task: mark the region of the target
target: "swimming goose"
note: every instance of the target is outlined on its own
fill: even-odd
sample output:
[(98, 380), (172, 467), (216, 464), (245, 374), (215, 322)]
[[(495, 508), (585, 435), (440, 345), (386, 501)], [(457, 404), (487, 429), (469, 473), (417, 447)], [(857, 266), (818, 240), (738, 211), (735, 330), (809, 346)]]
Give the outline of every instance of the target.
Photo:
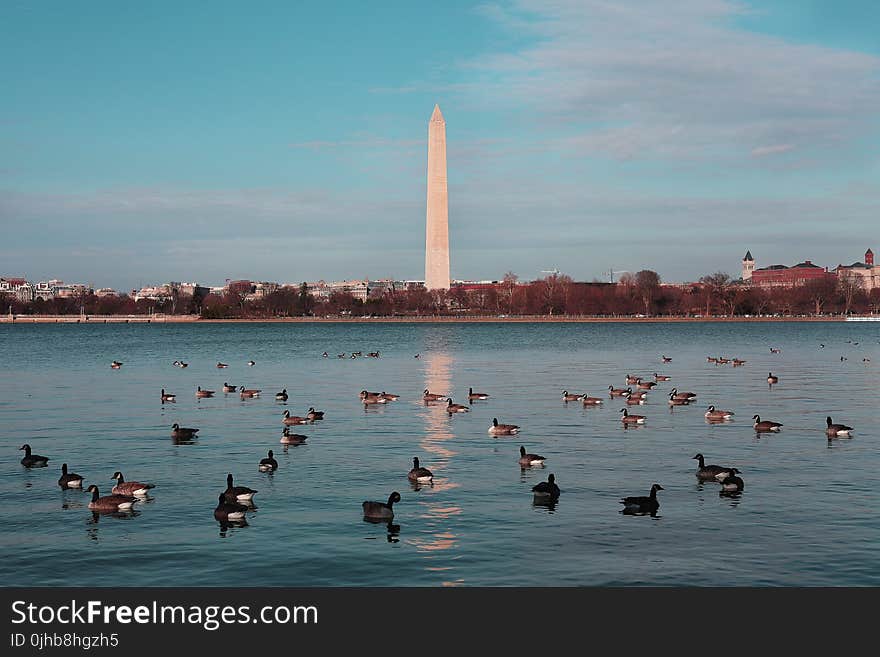
[(833, 424), (830, 415), (826, 419), (827, 426), (826, 431), (827, 436), (831, 438), (838, 436), (849, 436), (851, 431), (855, 431), (853, 428), (842, 424)]
[(504, 424), (499, 424), (497, 418), (493, 418), (493, 424), (488, 428), (488, 433), (492, 435), (510, 435), (517, 434), (520, 428), (518, 425)]
[(384, 391), (383, 391), (378, 395), (381, 397), (389, 401), (394, 401), (398, 400), (400, 396), (396, 394), (388, 393)]
[(489, 395), (485, 393), (474, 393), (473, 388), (469, 388), (469, 392), (468, 397), (469, 401), (480, 400), (485, 400), (489, 398)]
[(642, 405), (647, 401), (643, 395), (639, 395), (628, 392), (624, 396), (628, 405)]
[(278, 466), (278, 462), (274, 458), (273, 450), (268, 450), (268, 454), (267, 457), (262, 459), (259, 464), (259, 470), (263, 472), (273, 471), (277, 470)]
[(214, 391), (201, 389), (199, 385), (196, 394), (196, 398), (207, 398), (212, 397), (215, 393)]
[(143, 483), (135, 481), (126, 482), (121, 472), (117, 470), (110, 479), (116, 480), (116, 485), (112, 488), (111, 493), (116, 494), (130, 496), (147, 496), (147, 491), (155, 487), (155, 485), (150, 483)]
[(427, 402), (436, 401), (446, 401), (449, 397), (446, 395), (436, 394), (430, 393), (428, 389), (426, 388), (423, 393), (423, 400)]
[(730, 359), (721, 357), (720, 357), (715, 360), (719, 364), (726, 364), (730, 363)]
[(223, 368), (227, 368), (228, 366), (228, 364), (222, 362), (218, 362), (216, 366), (216, 367), (221, 369)]
[(619, 396), (623, 396), (627, 393), (627, 389), (616, 389), (611, 385), (609, 385), (608, 390), (611, 397)]
[(218, 504), (214, 511), (214, 518), (220, 521), (239, 521), (245, 519), (245, 514), (249, 507), (235, 502), (231, 502), (227, 500), (225, 494), (221, 493), (218, 498)]
[(676, 397), (674, 393), (670, 392), (668, 399), (668, 403), (671, 405), (689, 405), (690, 403), (689, 398), (680, 398)]
[(656, 381), (669, 381), (671, 380), (671, 376), (665, 375), (659, 375), (659, 374), (655, 372), (654, 377)]
[(172, 430), (171, 434), (173, 438), (180, 439), (188, 439), (196, 437), (195, 434), (200, 430), (196, 428), (190, 428), (180, 427), (176, 422), (172, 426)]
[(372, 391), (362, 390), (359, 394), (361, 400), (362, 400), (368, 397), (376, 397), (383, 396), (383, 393), (377, 392)]
[(82, 488), (83, 481), (83, 477), (75, 473), (69, 473), (67, 463), (62, 463), (62, 474), (58, 481), (59, 486), (63, 488)]
[(655, 512), (659, 507), (659, 502), (656, 496), (657, 491), (664, 490), (663, 487), (656, 483), (652, 485), (649, 496), (633, 496), (622, 498), (621, 502), (624, 506), (624, 512), (631, 513), (648, 513)]
[(276, 393), (275, 397), (276, 401), (287, 401), (289, 397), (285, 387), (281, 392), (277, 393)]
[(310, 422), (307, 418), (299, 416), (291, 416), (289, 410), (285, 410), (282, 417), (283, 417), (282, 421), (284, 425), (298, 425), (307, 424)]
[(20, 462), (26, 467), (42, 467), (47, 465), (49, 458), (43, 456), (32, 454), (30, 444), (24, 444), (18, 450), (25, 450), (25, 455)]
[(92, 498), (88, 505), (89, 509), (100, 511), (117, 511), (130, 510), (138, 498), (129, 495), (113, 494), (101, 497), (97, 486), (93, 484), (88, 487), (87, 492), (92, 493)]
[(345, 352), (344, 352), (340, 354), (337, 354), (337, 358), (341, 358), (339, 359), (345, 358)]
[(569, 394), (567, 390), (564, 390), (562, 394), (562, 398), (564, 402), (573, 401), (579, 401), (583, 399), (583, 395), (573, 394)]
[(759, 432), (766, 432), (773, 431), (778, 432), (783, 425), (780, 423), (772, 421), (762, 421), (757, 414), (753, 416), (754, 423), (753, 428)]
[(535, 498), (539, 500), (556, 500), (560, 495), (560, 489), (555, 482), (555, 474), (549, 474), (547, 482), (541, 482), (534, 486), (532, 489)]
[(519, 464), (523, 466), (539, 465), (543, 465), (546, 459), (545, 457), (537, 454), (526, 453), (525, 446), (520, 446), (520, 453)]
[(747, 361), (736, 358), (734, 358), (732, 362), (732, 363), (734, 367), (741, 366), (746, 363), (746, 362)]
[(362, 403), (366, 405), (373, 404), (385, 404), (389, 402), (389, 398), (379, 395), (375, 395), (369, 394), (361, 397)]
[(728, 419), (734, 415), (734, 413), (730, 411), (718, 410), (715, 409), (714, 405), (710, 405), (704, 415), (707, 419), (714, 420), (724, 420)]
[(584, 394), (582, 398), (582, 404), (586, 406), (589, 405), (598, 405), (603, 403), (603, 399), (589, 396), (588, 394)]
[(166, 393), (163, 387), (161, 391), (161, 399), (162, 403), (169, 402), (175, 402), (176, 398), (175, 394)]
[(233, 476), (230, 472), (227, 477), (227, 488), (224, 494), (227, 500), (250, 501), (258, 491), (245, 486), (233, 486)]
[(286, 426), (283, 430), (282, 436), (280, 440), (280, 443), (288, 445), (300, 445), (306, 442), (308, 436), (297, 434), (293, 434), (289, 433), (289, 430)]
[(324, 351), (322, 354), (322, 357), (326, 358), (330, 356), (329, 355), (328, 352)]
[(671, 357), (667, 357), (664, 355), (662, 355), (661, 358), (662, 358), (662, 362), (667, 363), (671, 362), (672, 360), (672, 358)]
[(717, 365), (718, 359), (715, 357), (707, 356), (707, 362), (714, 363), (716, 363)]
[(722, 492), (732, 493), (730, 492), (741, 492), (744, 488), (744, 481), (734, 472), (728, 472), (726, 477), (720, 479)]
[(643, 381), (640, 377), (636, 383), (639, 389), (646, 390), (650, 390), (656, 386), (656, 382), (650, 381)]
[(697, 398), (697, 394), (690, 392), (686, 392), (678, 393), (677, 388), (673, 388), (670, 394), (678, 399), (686, 399), (691, 401)]
[(390, 519), (394, 517), (393, 504), (402, 500), (400, 495), (397, 491), (393, 491), (389, 497), (387, 502), (369, 501), (364, 501), (362, 505), (364, 516), (368, 518), (383, 519)]
[(247, 366), (253, 366), (255, 365), (255, 361), (251, 360), (249, 360), (247, 364), (249, 365)]
[(246, 398), (250, 398), (257, 397), (261, 393), (261, 389), (247, 389), (243, 386), (241, 386), (239, 392), (242, 399)]
[(111, 369), (120, 369), (123, 363), (115, 360), (111, 362)]
[(775, 348), (770, 348), (770, 353), (772, 353), (776, 354), (781, 353), (781, 349)]
[(420, 466), (418, 457), (413, 457), (413, 467), (408, 474), (408, 479), (412, 481), (418, 481), (423, 482), (432, 481), (433, 477), (433, 473), (428, 469)]
[(310, 407), (307, 413), (307, 419), (311, 421), (322, 420), (324, 419), (324, 411), (315, 411), (314, 407)]
[(767, 381), (769, 384), (773, 384), (778, 383), (780, 377), (772, 375), (772, 373), (768, 373)]
[(237, 386), (231, 385), (233, 386), (230, 385), (226, 382), (224, 382), (223, 388), (223, 392), (226, 393), (236, 392), (237, 388)]
[(640, 379), (641, 378), (634, 375), (627, 374), (626, 377), (626, 381), (624, 381), (628, 384), (637, 384)]
[(449, 414), (456, 413), (469, 412), (470, 408), (466, 405), (454, 404), (452, 398), (449, 396), (446, 409)]
[(713, 464), (705, 466), (704, 457), (700, 452), (691, 458), (698, 460), (699, 466), (696, 472), (696, 476), (702, 480), (719, 480), (731, 472), (739, 472), (735, 468), (725, 467)]
[(622, 415), (621, 421), (626, 424), (629, 423), (634, 423), (641, 424), (645, 422), (645, 416), (637, 415), (629, 415), (627, 408), (621, 409)]

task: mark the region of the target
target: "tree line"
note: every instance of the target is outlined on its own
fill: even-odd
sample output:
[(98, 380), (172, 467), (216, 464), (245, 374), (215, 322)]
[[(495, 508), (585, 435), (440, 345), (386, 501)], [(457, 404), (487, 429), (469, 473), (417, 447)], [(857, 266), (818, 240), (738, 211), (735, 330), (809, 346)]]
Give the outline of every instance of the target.
[(660, 276), (649, 269), (625, 275), (616, 284), (596, 282), (577, 282), (567, 275), (557, 274), (522, 284), (510, 271), (499, 284), (471, 289), (455, 287), (448, 291), (429, 291), (423, 288), (400, 290), (374, 289), (364, 301), (347, 292), (336, 291), (326, 299), (312, 297), (304, 282), (299, 288), (283, 287), (263, 297), (249, 300), (245, 291), (235, 290), (195, 297), (178, 293), (161, 300), (134, 299), (125, 295), (99, 297), (87, 292), (74, 297), (22, 302), (10, 295), (0, 298), (2, 307), (15, 314), (66, 315), (141, 315), (155, 313), (199, 315), (205, 319), (316, 316), (328, 317), (469, 315), (681, 316), (731, 316), (864, 314), (880, 312), (880, 289), (863, 290), (858, 279), (825, 277), (796, 287), (761, 288), (738, 283), (722, 272), (706, 275), (694, 283), (682, 285), (663, 285)]

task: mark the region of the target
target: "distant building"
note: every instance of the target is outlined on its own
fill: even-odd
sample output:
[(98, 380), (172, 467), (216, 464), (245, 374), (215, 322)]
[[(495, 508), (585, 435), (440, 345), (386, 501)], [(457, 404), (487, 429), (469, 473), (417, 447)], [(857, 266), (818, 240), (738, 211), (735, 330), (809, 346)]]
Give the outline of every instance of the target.
[(868, 292), (876, 288), (880, 288), (880, 267), (874, 264), (874, 255), (870, 247), (865, 253), (864, 262), (856, 262), (849, 265), (838, 265), (836, 272), (838, 278), (848, 278), (860, 281), (862, 289)]
[(783, 287), (792, 287), (804, 284), (810, 281), (817, 280), (829, 277), (836, 278), (836, 274), (828, 272), (828, 269), (816, 265), (807, 260), (790, 267), (779, 264), (753, 270), (749, 280), (752, 285), (764, 288)]
[(746, 282), (750, 281), (755, 268), (755, 261), (750, 252), (748, 249), (742, 261), (742, 270), (741, 279)]

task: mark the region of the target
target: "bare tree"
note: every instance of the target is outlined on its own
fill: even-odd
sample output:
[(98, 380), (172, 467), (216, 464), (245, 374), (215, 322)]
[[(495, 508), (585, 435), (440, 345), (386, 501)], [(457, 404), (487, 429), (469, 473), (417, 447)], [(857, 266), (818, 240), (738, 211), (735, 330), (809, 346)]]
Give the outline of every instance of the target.
[(844, 308), (844, 315), (849, 314), (856, 296), (863, 288), (863, 279), (859, 276), (854, 276), (844, 275), (839, 277), (837, 287), (843, 302)]
[(724, 272), (719, 271), (709, 275), (703, 276), (700, 280), (704, 287), (705, 292), (706, 310), (706, 315), (710, 315), (711, 301), (716, 300), (724, 305), (730, 282), (730, 276)]
[(659, 274), (651, 270), (642, 270), (637, 272), (634, 278), (635, 288), (644, 305), (645, 315), (651, 315), (651, 307), (659, 289), (659, 285), (661, 280)]

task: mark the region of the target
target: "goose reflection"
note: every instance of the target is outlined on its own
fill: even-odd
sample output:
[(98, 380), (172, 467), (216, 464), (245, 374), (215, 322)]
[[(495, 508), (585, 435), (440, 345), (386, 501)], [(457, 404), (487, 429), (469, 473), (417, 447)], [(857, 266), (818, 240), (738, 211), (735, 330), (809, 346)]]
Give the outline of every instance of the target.
[(543, 497), (533, 497), (532, 504), (533, 508), (537, 511), (543, 510), (550, 514), (554, 514), (559, 502), (559, 498)]
[(175, 445), (192, 445), (196, 444), (197, 440), (197, 436), (185, 437), (176, 437), (172, 436), (172, 443)]
[(434, 480), (426, 481), (419, 481), (409, 480), (410, 488), (415, 492), (419, 492), (422, 488), (433, 489), (434, 487)]
[(649, 516), (653, 518), (660, 518), (659, 509), (655, 508), (650, 510), (642, 510), (631, 508), (625, 508), (618, 512), (624, 515), (637, 516)]
[(220, 529), (219, 534), (220, 538), (226, 538), (231, 529), (235, 529), (244, 528), (249, 526), (245, 518), (240, 520), (223, 520), (217, 521)]
[[(400, 524), (395, 523), (393, 518), (379, 518), (364, 516), (363, 521), (370, 524), (377, 525), (386, 525), (386, 538), (389, 543), (398, 543), (400, 531), (401, 529)], [(371, 539), (376, 537), (367, 537)]]

